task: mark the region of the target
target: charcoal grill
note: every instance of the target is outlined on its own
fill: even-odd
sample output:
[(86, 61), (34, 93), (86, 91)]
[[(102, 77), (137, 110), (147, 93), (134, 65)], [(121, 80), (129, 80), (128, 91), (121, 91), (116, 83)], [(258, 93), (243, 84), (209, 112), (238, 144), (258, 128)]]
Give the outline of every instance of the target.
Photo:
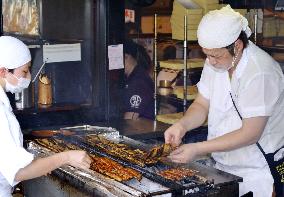
[[(118, 134), (116, 129), (111, 128), (85, 127), (64, 128), (76, 133), (76, 135), (70, 136), (57, 135), (55, 137), (77, 146), (93, 154), (109, 158), (127, 167), (133, 168), (141, 173), (143, 177), (141, 181), (133, 180), (122, 182), (118, 182), (93, 171), (87, 172), (69, 167), (63, 167), (53, 172), (54, 176), (87, 194), (87, 196), (100, 196), (106, 194), (106, 196), (156, 196), (160, 195), (169, 196), (196, 196), (203, 194), (206, 196), (222, 196), (221, 193), (226, 197), (226, 193), (231, 196), (238, 196), (238, 182), (242, 182), (241, 178), (195, 162), (188, 164), (179, 164), (167, 163), (167, 164), (159, 162), (153, 166), (148, 166), (142, 167), (138, 165), (128, 162), (95, 148), (83, 140), (82, 136), (93, 134), (98, 129), (100, 133), (107, 136), (111, 136), (112, 139), (128, 145), (134, 148), (138, 148), (144, 150), (149, 150), (149, 146), (147, 146), (143, 143)], [(157, 171), (167, 169), (174, 167), (183, 167), (193, 169), (199, 171), (201, 176), (205, 177), (207, 181), (203, 182), (193, 177), (182, 181), (174, 181), (166, 179), (156, 173)], [(34, 153), (39, 157), (50, 154), (52, 153), (33, 142), (30, 142), (29, 146), (29, 150)]]

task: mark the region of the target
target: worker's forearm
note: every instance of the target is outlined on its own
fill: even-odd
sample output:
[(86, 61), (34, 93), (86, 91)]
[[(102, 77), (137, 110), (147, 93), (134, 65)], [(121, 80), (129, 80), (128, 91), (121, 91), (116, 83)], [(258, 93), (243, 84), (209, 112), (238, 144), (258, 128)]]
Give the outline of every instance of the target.
[(198, 103), (192, 103), (192, 104), (188, 109), (185, 114), (185, 115), (179, 122), (186, 131), (188, 131), (196, 128), (202, 125), (205, 121), (207, 117), (208, 113), (208, 112), (203, 106)]
[(230, 151), (236, 149), (253, 144), (257, 142), (257, 138), (253, 136), (251, 136), (244, 134), (244, 132), (240, 129), (216, 138), (211, 140), (206, 141), (197, 143), (198, 151), (201, 155), (203, 155), (214, 152), (221, 152)]
[(124, 115), (124, 119), (131, 119), (135, 120), (139, 117), (139, 113), (133, 112), (125, 112)]
[(61, 153), (60, 153), (44, 158), (37, 159), (33, 161), (29, 165), (24, 168), (20, 169), (17, 173), (15, 177), (15, 181), (21, 181), (30, 179), (35, 178), (40, 176), (45, 175), (49, 173), (55, 169), (67, 163), (68, 161), (68, 154), (65, 152)]
[(243, 120), (242, 124), (243, 124), (241, 128), (221, 136), (211, 140), (203, 142), (198, 143), (197, 146), (198, 150), (201, 154), (205, 154), (213, 152), (218, 152), (229, 151), (243, 147), (248, 146), (257, 142), (260, 138), (262, 134), (266, 124), (268, 120), (268, 117), (262, 116), (264, 117), (257, 117), (246, 119)]

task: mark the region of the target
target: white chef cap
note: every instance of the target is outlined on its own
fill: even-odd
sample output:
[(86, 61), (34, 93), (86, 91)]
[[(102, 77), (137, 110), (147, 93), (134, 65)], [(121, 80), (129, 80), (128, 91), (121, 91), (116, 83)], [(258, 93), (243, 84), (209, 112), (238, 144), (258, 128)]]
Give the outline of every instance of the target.
[(22, 66), (30, 61), (31, 61), (31, 56), (30, 52), (28, 48), (23, 42), (16, 38), (9, 36), (1, 36), (0, 39), (0, 68), (4, 67), (8, 69), (14, 69), (19, 67)]
[(198, 42), (200, 46), (207, 49), (220, 48), (225, 47), (231, 44), (237, 40), (242, 30), (246, 33), (247, 37), (250, 37), (251, 31), (248, 26), (248, 22), (246, 18), (241, 15), (240, 13), (236, 12), (228, 4), (228, 6), (221, 8), (223, 9), (211, 11), (204, 16), (201, 21), (198, 27), (197, 34)]

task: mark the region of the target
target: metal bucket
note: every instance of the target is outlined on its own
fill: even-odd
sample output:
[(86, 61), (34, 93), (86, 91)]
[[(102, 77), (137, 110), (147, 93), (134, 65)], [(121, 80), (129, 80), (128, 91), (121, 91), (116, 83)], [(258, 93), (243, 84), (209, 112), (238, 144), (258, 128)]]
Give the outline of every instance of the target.
[(32, 84), (27, 88), (23, 90), (23, 91), (19, 93), (15, 93), (15, 104), (17, 109), (22, 109), (34, 107), (34, 97), (33, 88), (33, 84)]
[(162, 88), (171, 88), (172, 86), (172, 81), (168, 80), (160, 80), (159, 83), (159, 87)]

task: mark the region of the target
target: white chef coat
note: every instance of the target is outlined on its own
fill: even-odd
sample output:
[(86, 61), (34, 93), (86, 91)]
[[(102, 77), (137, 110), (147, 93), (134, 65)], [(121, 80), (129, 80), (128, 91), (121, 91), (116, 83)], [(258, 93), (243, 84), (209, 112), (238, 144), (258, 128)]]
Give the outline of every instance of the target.
[[(282, 146), (284, 142), (284, 121), (281, 120), (284, 116), (284, 79), (282, 71), (278, 63), (265, 52), (249, 41), (248, 47), (244, 49), (241, 59), (236, 68), (230, 80), (228, 71), (221, 73), (213, 70), (208, 60), (206, 60), (199, 83), (197, 84), (199, 92), (210, 102), (208, 118), (208, 140), (218, 137), (242, 127), (242, 122), (233, 105), (229, 92), (231, 92), (238, 110), (243, 118), (247, 118), (261, 116), (270, 116), (259, 142), (266, 153), (273, 152)], [(227, 172), (243, 177), (243, 183), (240, 184), (240, 196), (250, 191), (254, 191), (254, 196), (261, 197), (266, 197), (271, 196), (273, 187), (273, 179), (271, 175), (266, 161), (256, 144), (248, 146), (231, 151), (225, 152), (212, 153), (212, 157), (216, 160), (216, 167)]]
[(2, 87), (0, 85), (0, 147), (0, 197), (11, 197), (11, 191), (12, 187), (18, 183), (14, 181), (15, 176), (19, 169), (23, 168), (32, 162), (33, 158), (33, 154), (29, 153), (23, 147), (23, 136), (21, 132), (19, 124), (15, 116), (12, 111), (8, 98)]

